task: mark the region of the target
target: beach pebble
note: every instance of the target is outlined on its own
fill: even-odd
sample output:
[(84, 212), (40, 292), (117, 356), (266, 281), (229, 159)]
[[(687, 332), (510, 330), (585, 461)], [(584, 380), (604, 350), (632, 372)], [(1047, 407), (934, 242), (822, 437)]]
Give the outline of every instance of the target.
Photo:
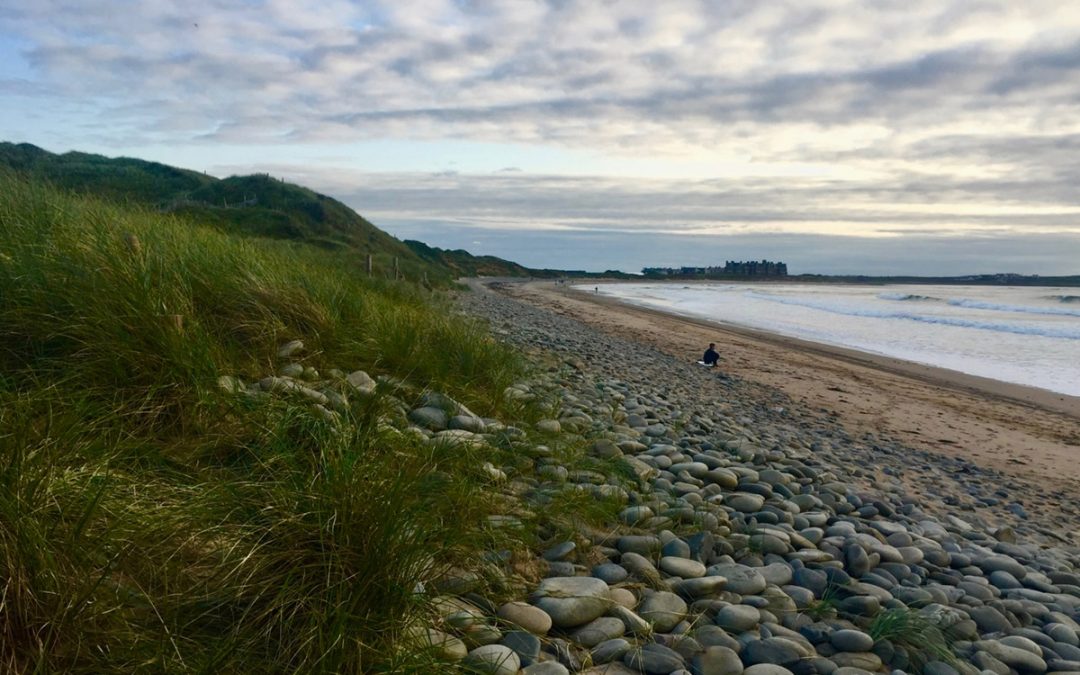
[(538, 607), (523, 602), (513, 601), (501, 606), (497, 613), (498, 618), (532, 633), (538, 635), (546, 635), (552, 626), (552, 619), (548, 614)]
[(600, 616), (607, 610), (611, 603), (608, 593), (608, 585), (601, 580), (593, 577), (551, 577), (541, 581), (531, 603), (549, 615), (554, 626), (561, 628), (571, 628), (587, 623)]
[(478, 647), (469, 652), (462, 663), (468, 667), (473, 669), (477, 672), (486, 673), (492, 675), (516, 675), (521, 666), (520, 657), (511, 649), (503, 645), (490, 644)]
[(688, 607), (686, 602), (676, 594), (665, 591), (648, 592), (641, 602), (637, 610), (637, 614), (653, 625), (655, 630), (662, 633), (670, 631), (685, 618)]

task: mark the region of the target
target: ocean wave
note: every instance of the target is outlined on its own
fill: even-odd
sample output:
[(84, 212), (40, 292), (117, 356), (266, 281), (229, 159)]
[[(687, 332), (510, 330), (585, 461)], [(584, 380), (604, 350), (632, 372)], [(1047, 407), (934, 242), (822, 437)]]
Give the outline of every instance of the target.
[(903, 301), (935, 301), (940, 299), (932, 296), (928, 296), (906, 293), (898, 293), (886, 292), (878, 295), (877, 298), (882, 300)]
[(960, 307), (975, 309), (1056, 316), (1075, 316), (1080, 317), (1080, 309), (1047, 307), (993, 303), (961, 298), (948, 300), (948, 304)]
[(1080, 295), (1053, 295), (1051, 296), (1046, 296), (1047, 299), (1055, 300), (1062, 303), (1080, 303)]
[(881, 319), (891, 319), (975, 329), (996, 332), (1075, 340), (1080, 340), (1080, 327), (1049, 327), (998, 322), (991, 322), (949, 317), (917, 314), (909, 312), (898, 312), (837, 306), (833, 304), (800, 300), (751, 291), (748, 294), (756, 298), (787, 305), (806, 307), (840, 315)]

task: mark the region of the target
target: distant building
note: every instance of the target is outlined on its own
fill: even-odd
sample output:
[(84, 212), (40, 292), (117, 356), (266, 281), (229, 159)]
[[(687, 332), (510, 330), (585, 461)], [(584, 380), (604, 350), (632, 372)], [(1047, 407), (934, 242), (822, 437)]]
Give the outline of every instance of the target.
[(659, 267), (647, 267), (642, 269), (642, 274), (649, 277), (700, 277), (704, 278), (723, 277), (782, 277), (788, 274), (786, 263), (763, 260), (761, 261), (726, 261), (724, 266), (667, 268)]

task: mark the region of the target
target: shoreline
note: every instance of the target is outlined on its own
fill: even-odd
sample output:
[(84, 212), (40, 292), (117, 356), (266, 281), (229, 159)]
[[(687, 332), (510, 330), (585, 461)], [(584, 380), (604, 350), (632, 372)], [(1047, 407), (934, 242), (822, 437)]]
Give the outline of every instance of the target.
[(844, 346), (814, 341), (747, 326), (661, 310), (610, 297), (591, 295), (575, 286), (569, 288), (592, 302), (609, 302), (624, 308), (670, 317), (723, 332), (846, 361), (852, 364), (876, 369), (921, 380), (928, 384), (991, 397), (1018, 404), (1060, 413), (1080, 421), (1080, 397), (1037, 387), (995, 379)]
[(672, 355), (695, 361), (707, 342), (717, 342), (722, 358), (720, 371), (783, 391), (792, 399), (833, 414), (855, 433), (883, 433), (914, 448), (964, 459), (1075, 499), (1080, 493), (1080, 398), (844, 348), (812, 342), (754, 329), (668, 313), (544, 281), (506, 283), (493, 279), (483, 282), (517, 299), (548, 308), (605, 331), (643, 342)]

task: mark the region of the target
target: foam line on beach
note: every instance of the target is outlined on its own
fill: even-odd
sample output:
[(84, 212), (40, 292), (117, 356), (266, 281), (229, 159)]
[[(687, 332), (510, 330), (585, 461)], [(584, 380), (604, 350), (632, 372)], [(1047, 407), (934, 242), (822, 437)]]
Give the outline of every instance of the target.
[(839, 315), (880, 319), (893, 319), (998, 332), (1074, 340), (1080, 340), (1080, 327), (1070, 328), (1031, 326), (1023, 326), (1002, 322), (992, 322), (918, 314), (909, 312), (900, 312), (864, 309), (851, 309), (836, 305), (808, 300), (797, 300), (774, 295), (751, 291), (747, 293), (755, 298), (786, 305), (804, 307)]

